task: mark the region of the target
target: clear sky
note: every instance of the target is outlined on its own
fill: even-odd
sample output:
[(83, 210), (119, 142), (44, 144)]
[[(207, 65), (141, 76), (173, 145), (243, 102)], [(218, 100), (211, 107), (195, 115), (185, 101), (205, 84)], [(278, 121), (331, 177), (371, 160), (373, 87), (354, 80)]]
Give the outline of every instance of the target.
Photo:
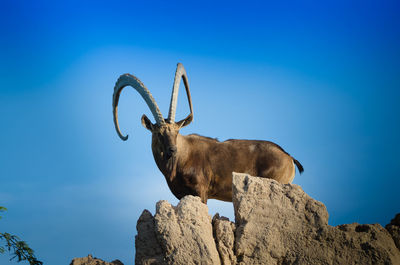
[[(113, 87), (120, 74), (129, 73), (136, 75), (151, 91), (163, 113), (167, 113), (176, 62), (184, 63), (191, 87), (194, 111), (194, 122), (182, 130), (182, 134), (196, 133), (224, 140), (231, 138), (270, 140), (276, 142), (303, 164), (306, 172), (296, 176), (294, 183), (300, 185), (307, 193), (327, 206), (331, 225), (356, 222), (387, 224), (400, 210), (400, 139), (400, 1), (276, 1), (280, 4), (263, 1), (199, 1), (193, 4), (186, 1), (29, 1), (0, 0), (0, 205), (9, 209), (0, 222), (0, 230), (20, 235), (36, 252), (38, 258), (48, 264), (69, 264), (72, 258), (85, 256), (89, 253), (109, 261), (118, 258), (126, 264), (133, 265), (136, 222), (143, 209), (155, 210), (155, 203), (162, 199), (177, 203), (152, 157), (150, 133), (141, 126), (140, 117), (144, 113), (151, 118), (151, 113), (138, 93), (132, 89), (124, 89), (119, 108), (121, 130), (131, 135), (127, 142), (121, 141), (113, 128), (111, 103)], [(233, 204), (210, 200), (210, 215), (218, 212), (233, 219)], [(184, 118), (189, 112), (183, 89), (179, 97), (177, 118)], [(8, 254), (0, 256), (0, 264), (8, 264)]]

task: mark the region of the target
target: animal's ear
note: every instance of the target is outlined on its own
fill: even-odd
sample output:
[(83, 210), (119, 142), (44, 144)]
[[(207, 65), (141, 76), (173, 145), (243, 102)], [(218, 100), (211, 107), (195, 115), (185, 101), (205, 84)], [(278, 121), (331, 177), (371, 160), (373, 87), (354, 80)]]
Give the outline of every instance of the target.
[(187, 117), (184, 119), (180, 121), (176, 122), (176, 123), (179, 127), (180, 128), (184, 127), (188, 125), (192, 122), (193, 118), (193, 114), (189, 114), (188, 117)]
[(143, 126), (144, 127), (150, 131), (152, 132), (153, 131), (153, 127), (154, 127), (150, 120), (148, 118), (145, 114), (143, 114), (141, 120), (141, 122)]

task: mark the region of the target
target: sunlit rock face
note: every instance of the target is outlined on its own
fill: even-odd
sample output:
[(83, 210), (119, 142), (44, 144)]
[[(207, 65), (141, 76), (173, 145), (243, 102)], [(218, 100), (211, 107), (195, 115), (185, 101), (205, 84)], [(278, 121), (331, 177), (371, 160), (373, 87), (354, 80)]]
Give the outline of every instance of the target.
[(400, 264), (400, 253), (388, 231), (378, 224), (362, 225), (356, 223), (343, 225), (335, 227), (328, 225), (328, 213), (325, 206), (320, 202), (313, 199), (304, 192), (298, 185), (282, 184), (266, 179), (252, 177), (244, 174), (238, 174), (233, 176), (233, 198), (236, 222), (235, 245), (234, 253), (239, 264)]
[[(156, 213), (154, 217), (150, 216), (148, 211), (144, 211), (138, 221), (138, 234), (136, 237), (136, 253), (135, 264), (220, 264), (220, 260), (213, 234), (211, 218), (208, 214), (208, 206), (202, 203), (199, 197), (189, 196), (185, 196), (176, 207), (173, 206), (166, 201), (159, 201), (156, 206)], [(148, 255), (149, 250), (155, 253)], [(139, 229), (144, 226), (146, 229)], [(143, 225), (145, 221), (148, 225)], [(141, 242), (146, 242), (144, 246)], [(162, 250), (160, 255), (159, 249)]]
[(165, 201), (157, 202), (155, 216), (145, 209), (137, 223), (136, 250), (135, 264), (296, 264), (400, 264), (400, 252), (397, 246), (400, 228), (400, 214), (395, 217), (385, 230), (380, 224), (361, 225), (356, 223), (337, 226), (335, 227), (328, 225), (328, 213), (324, 204), (311, 198), (296, 184), (281, 184), (272, 180), (233, 173), (233, 200), (236, 223), (230, 222), (227, 218), (216, 215), (213, 219), (209, 216), (207, 205), (203, 204), (198, 197), (185, 196), (176, 207)]

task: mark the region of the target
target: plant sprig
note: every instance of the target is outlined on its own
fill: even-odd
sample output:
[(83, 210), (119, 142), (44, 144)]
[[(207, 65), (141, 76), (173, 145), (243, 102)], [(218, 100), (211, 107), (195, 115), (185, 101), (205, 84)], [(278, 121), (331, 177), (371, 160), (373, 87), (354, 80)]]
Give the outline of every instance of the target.
[[(40, 261), (35, 257), (34, 252), (28, 245), (25, 241), (20, 240), (20, 238), (15, 235), (12, 235), (8, 233), (0, 233), (0, 241), (6, 240), (4, 241), (6, 241), (4, 246), (0, 246), (0, 254), (3, 254), (6, 250), (11, 253), (12, 253), (12, 258), (9, 260), (17, 259), (17, 262), (24, 261), (28, 261), (30, 265), (41, 265), (44, 263)], [(0, 212), (3, 212), (7, 210), (5, 207), (0, 206)], [(0, 218), (1, 220), (1, 215)]]

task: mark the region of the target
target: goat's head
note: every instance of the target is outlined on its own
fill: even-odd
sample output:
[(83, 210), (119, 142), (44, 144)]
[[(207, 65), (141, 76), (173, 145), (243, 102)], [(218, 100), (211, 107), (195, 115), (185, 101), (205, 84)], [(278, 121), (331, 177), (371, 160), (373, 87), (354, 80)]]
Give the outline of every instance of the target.
[[(114, 88), (113, 101), (113, 106), (114, 122), (116, 130), (120, 138), (124, 141), (128, 139), (128, 135), (124, 136), (120, 130), (118, 120), (118, 105), (120, 94), (124, 87), (131, 86), (136, 89), (146, 102), (152, 113), (156, 122), (153, 124), (146, 115), (143, 115), (141, 120), (144, 127), (152, 132), (152, 146), (154, 156), (166, 162), (166, 167), (171, 171), (174, 164), (177, 150), (177, 137), (181, 128), (190, 124), (193, 119), (193, 112), (190, 92), (188, 82), (187, 74), (182, 64), (178, 63), (175, 75), (169, 111), (168, 118), (164, 119), (155, 101), (150, 92), (139, 79), (132, 75), (128, 74), (121, 75)], [(185, 118), (175, 123), (175, 117), (179, 86), (182, 78), (185, 86), (190, 109), (190, 114)]]

